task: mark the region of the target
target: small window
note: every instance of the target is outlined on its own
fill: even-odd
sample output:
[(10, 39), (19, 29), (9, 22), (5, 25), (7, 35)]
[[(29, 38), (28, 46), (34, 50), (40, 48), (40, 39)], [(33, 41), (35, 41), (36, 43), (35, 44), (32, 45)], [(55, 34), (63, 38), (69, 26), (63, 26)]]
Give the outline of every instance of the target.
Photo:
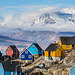
[(34, 51), (37, 52), (37, 50)]
[(31, 47), (34, 48), (34, 46)]
[(69, 45), (66, 46), (69, 47)]
[(26, 56), (22, 55), (22, 59), (23, 58)]
[(29, 55), (29, 58), (31, 58), (31, 55)]
[(10, 48), (9, 49), (10, 51)]
[(13, 75), (13, 72), (11, 72), (11, 75)]
[(8, 52), (7, 53), (8, 55)]
[(53, 51), (52, 52), (53, 54)]
[(25, 54), (28, 54), (28, 51), (25, 51)]

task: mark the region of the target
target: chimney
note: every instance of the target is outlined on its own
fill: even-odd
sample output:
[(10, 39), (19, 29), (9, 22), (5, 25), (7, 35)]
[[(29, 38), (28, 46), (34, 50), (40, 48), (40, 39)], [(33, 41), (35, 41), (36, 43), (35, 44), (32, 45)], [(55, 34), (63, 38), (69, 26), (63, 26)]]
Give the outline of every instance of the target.
[(54, 41), (54, 44), (56, 44), (56, 41)]

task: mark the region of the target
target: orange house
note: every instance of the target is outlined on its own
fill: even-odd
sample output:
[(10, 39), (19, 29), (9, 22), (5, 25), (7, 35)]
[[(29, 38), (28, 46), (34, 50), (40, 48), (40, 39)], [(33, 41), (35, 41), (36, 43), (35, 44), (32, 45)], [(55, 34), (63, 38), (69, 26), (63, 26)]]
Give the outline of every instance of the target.
[(61, 48), (59, 44), (53, 44), (55, 43), (51, 44), (50, 44), (46, 49), (44, 53), (44, 57), (47, 58), (52, 57), (54, 61), (55, 59), (55, 61), (61, 59), (61, 57), (64, 57), (64, 49), (63, 51), (62, 46)]
[(75, 36), (71, 37), (60, 37), (58, 43), (64, 50), (69, 50), (73, 48), (75, 48)]

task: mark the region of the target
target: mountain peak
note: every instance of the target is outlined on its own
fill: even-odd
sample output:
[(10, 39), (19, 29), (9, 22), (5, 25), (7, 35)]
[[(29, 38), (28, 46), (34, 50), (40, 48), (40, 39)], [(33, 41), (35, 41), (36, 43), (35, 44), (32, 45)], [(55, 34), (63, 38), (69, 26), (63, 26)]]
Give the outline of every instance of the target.
[(63, 9), (62, 8), (61, 12), (71, 14), (75, 14), (75, 10), (74, 9), (70, 7), (67, 7)]

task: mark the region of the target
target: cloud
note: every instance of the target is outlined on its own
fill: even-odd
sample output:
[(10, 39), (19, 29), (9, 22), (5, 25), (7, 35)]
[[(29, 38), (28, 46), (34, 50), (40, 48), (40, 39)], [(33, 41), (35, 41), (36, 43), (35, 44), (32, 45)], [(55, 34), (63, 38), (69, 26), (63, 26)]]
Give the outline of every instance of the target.
[[(18, 29), (25, 30), (29, 31), (27, 30), (34, 31), (53, 31), (57, 32), (62, 31), (70, 31), (75, 32), (75, 23), (73, 23), (73, 22), (69, 20), (69, 18), (74, 21), (75, 20), (75, 16), (72, 18), (74, 19), (70, 18), (72, 17), (68, 15), (68, 17), (65, 13), (66, 13), (65, 10), (64, 13), (60, 10), (62, 10), (60, 7), (56, 6), (53, 7), (45, 6), (42, 5), (40, 9), (40, 6), (37, 5), (36, 7), (33, 6), (32, 6), (31, 7), (32, 8), (29, 8), (30, 6), (24, 7), (25, 6), (17, 7), (6, 7), (8, 10), (8, 8), (12, 8), (17, 9), (18, 8), (19, 9), (20, 7), (20, 10), (25, 10), (23, 9), (28, 8), (27, 10), (35, 10), (33, 11), (27, 12), (23, 11), (25, 12), (20, 12), (18, 15), (20, 16), (14, 16), (14, 14), (6, 14), (3, 16), (3, 20), (0, 24), (2, 25), (0, 26), (6, 28), (11, 29)], [(46, 13), (49, 13), (50, 14), (50, 18), (54, 20), (56, 23), (54, 24), (44, 24), (44, 19), (46, 18), (45, 16), (43, 20), (42, 18), (42, 23), (39, 19), (39, 17), (44, 14)], [(35, 23), (35, 20), (39, 22), (37, 23)], [(68, 12), (69, 10), (68, 8), (67, 11), (67, 13), (70, 13)], [(32, 7), (34, 7), (33, 9)], [(64, 10), (66, 9), (62, 9)], [(73, 10), (74, 12), (74, 9)]]

